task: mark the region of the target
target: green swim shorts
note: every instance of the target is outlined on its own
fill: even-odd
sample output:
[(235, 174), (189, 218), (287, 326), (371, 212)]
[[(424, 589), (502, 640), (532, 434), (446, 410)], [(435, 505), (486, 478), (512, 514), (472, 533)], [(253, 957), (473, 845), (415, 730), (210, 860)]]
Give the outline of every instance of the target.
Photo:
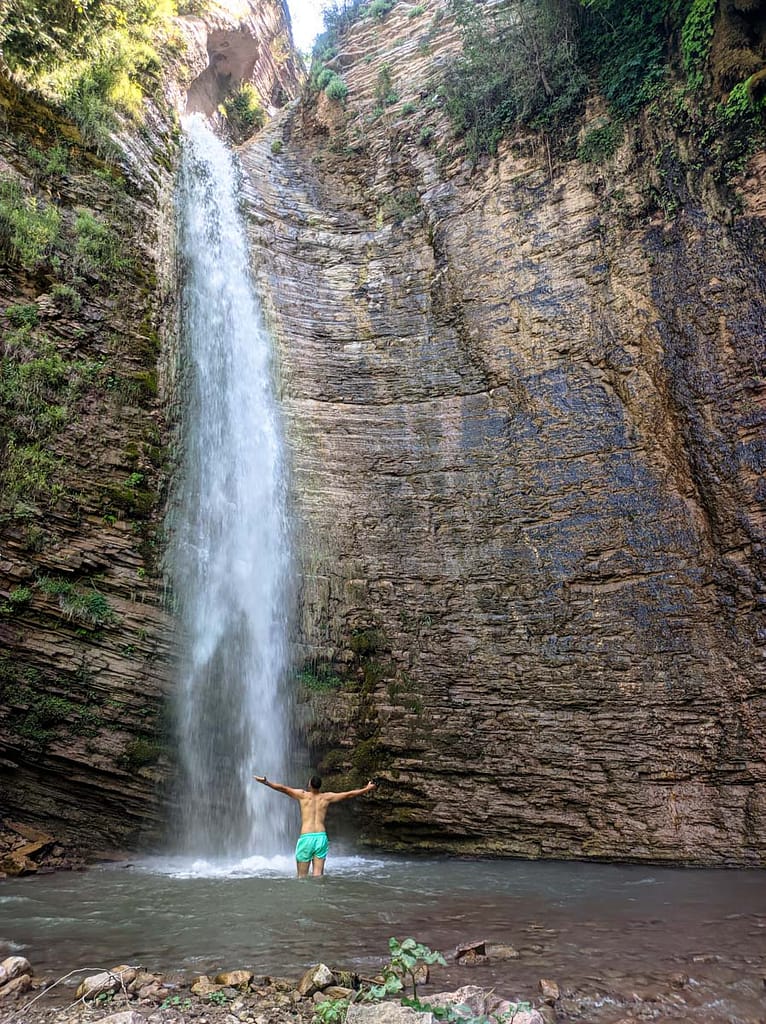
[(317, 832), (313, 833), (306, 833), (300, 835), (296, 845), (295, 856), (297, 862), (306, 862), (310, 861), (314, 858), (318, 858), (322, 859), (326, 858), (329, 844), (326, 832)]

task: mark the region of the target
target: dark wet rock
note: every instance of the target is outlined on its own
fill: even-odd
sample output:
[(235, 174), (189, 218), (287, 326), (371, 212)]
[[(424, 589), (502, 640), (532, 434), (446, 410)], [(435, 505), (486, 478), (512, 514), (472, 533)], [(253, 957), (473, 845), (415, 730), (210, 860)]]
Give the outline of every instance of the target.
[(464, 966), (485, 963), (492, 960), (499, 961), (519, 958), (520, 954), (515, 948), (506, 944), (479, 940), (474, 942), (461, 945), (456, 948), (454, 956), (456, 962)]

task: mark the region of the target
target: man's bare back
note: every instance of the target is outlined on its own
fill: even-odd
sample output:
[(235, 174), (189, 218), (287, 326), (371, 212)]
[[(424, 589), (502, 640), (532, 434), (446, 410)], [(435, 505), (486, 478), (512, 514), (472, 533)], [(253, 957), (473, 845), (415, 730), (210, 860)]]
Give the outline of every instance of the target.
[(301, 831), (296, 850), (296, 857), (298, 877), (307, 877), (310, 863), (314, 877), (323, 875), (328, 843), (325, 828), (325, 820), (328, 807), (334, 803), (361, 795), (376, 788), (371, 780), (366, 786), (359, 789), (340, 792), (320, 792), (321, 780), (314, 775), (310, 781), (308, 789), (298, 789), (272, 782), (265, 777), (254, 776), (255, 780), (298, 801), (301, 809)]

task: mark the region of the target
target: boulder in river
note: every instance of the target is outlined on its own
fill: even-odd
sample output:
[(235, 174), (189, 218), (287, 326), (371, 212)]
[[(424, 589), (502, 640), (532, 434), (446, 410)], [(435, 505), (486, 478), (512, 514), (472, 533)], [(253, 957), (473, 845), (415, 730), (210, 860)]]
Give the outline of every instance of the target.
[(540, 979), (538, 983), (543, 998), (547, 1003), (554, 1004), (560, 997), (560, 990), (558, 985), (555, 981), (547, 979)]
[(456, 962), (464, 966), (483, 963), (493, 960), (497, 961), (501, 960), (518, 959), (521, 954), (511, 945), (483, 940), (478, 940), (473, 942), (462, 944), (456, 948), (454, 956)]

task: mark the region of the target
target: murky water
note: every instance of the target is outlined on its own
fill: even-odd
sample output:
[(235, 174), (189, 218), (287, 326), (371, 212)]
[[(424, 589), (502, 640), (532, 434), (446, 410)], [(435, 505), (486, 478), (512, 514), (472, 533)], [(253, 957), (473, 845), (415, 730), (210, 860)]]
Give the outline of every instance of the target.
[[(449, 956), (459, 943), (480, 938), (511, 944), (519, 951), (519, 959), (469, 968), (450, 963), (433, 981), (439, 989), (471, 982), (525, 998), (536, 997), (539, 977), (553, 978), (576, 994), (567, 1004), (570, 1019), (610, 1022), (627, 1017), (635, 995), (656, 997), (654, 1020), (683, 1020), (732, 1024), (759, 1021), (765, 1017), (763, 977), (766, 973), (766, 873), (755, 871), (712, 871), (544, 862), (421, 860), (340, 856), (332, 848), (324, 880), (296, 882), (291, 858), (253, 858), (229, 866), (179, 860), (136, 861), (133, 865), (5, 882), (0, 887), (0, 938), (23, 950), (39, 971), (54, 973), (81, 966), (104, 967), (120, 962), (140, 963), (155, 970), (197, 972), (246, 966), (259, 974), (296, 975), (318, 959), (368, 975), (384, 960), (388, 937), (412, 935)], [(689, 977), (679, 989), (677, 975)]]

